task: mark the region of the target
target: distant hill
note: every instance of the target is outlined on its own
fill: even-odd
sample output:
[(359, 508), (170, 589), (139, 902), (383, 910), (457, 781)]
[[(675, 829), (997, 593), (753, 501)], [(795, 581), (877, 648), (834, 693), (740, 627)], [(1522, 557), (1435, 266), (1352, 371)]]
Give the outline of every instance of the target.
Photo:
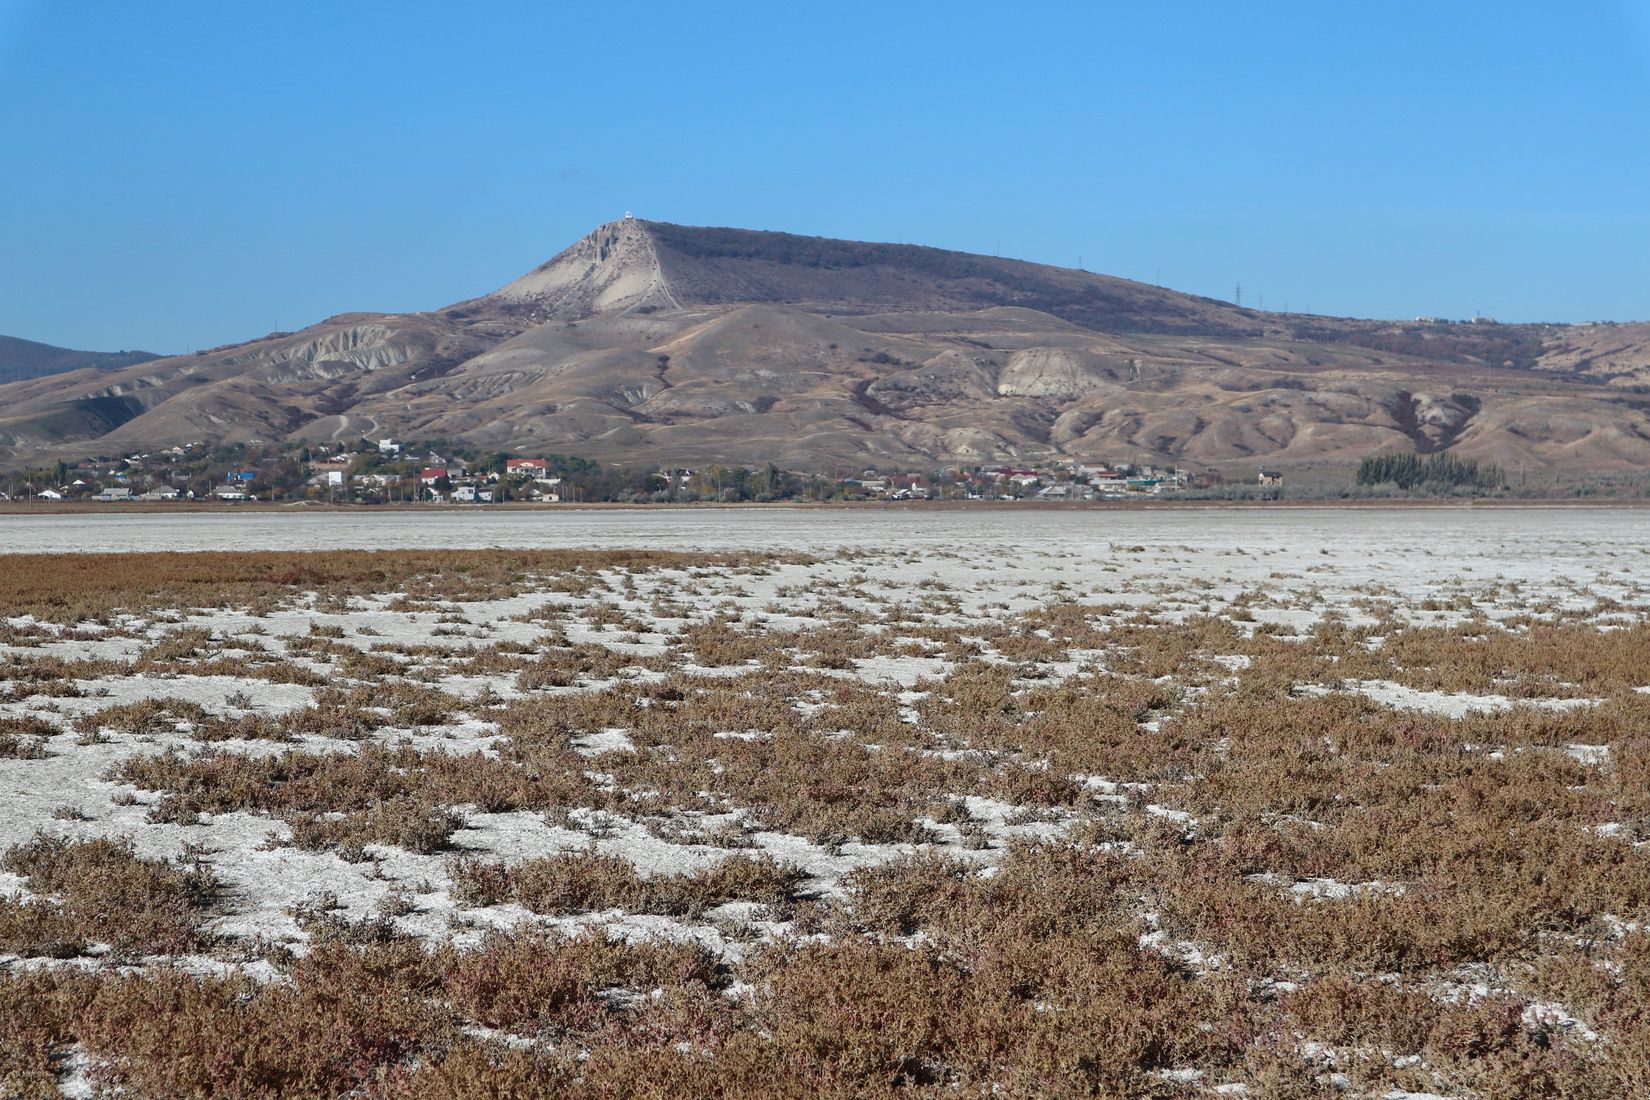
[(1178, 463), (1252, 477), (1255, 466), (1348, 466), (1373, 451), (1452, 452), (1530, 471), (1617, 471), (1650, 468), (1650, 324), (1507, 325), (1490, 322), (1386, 321), (1270, 313), (1105, 275), (938, 249), (626, 219), (601, 226), (535, 269), (493, 292), (425, 314), (342, 313), (303, 330), (113, 370), (46, 376), (0, 385), (0, 450), (13, 456), (147, 448), (194, 440), (326, 440), (382, 436), (460, 440), (491, 450), (569, 453), (628, 463), (776, 462), (801, 469), (905, 468), (1051, 458)]
[(19, 381), (83, 369), (116, 369), (160, 358), (154, 353), (138, 351), (94, 352), (73, 350), (8, 336), (0, 336), (0, 383)]

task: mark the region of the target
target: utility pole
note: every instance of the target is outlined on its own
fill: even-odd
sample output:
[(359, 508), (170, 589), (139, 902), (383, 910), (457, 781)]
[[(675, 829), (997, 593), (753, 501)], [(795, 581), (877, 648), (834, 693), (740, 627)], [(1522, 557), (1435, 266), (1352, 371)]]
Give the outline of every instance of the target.
[(1241, 285), (1240, 283), (1236, 285), (1235, 296), (1235, 304), (1240, 308), (1242, 308), (1242, 294)]

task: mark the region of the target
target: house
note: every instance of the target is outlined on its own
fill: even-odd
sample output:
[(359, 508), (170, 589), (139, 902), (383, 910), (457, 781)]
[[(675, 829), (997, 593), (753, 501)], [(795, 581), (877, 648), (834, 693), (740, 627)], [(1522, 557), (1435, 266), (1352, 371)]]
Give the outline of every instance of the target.
[(421, 469), (418, 476), (421, 483), (426, 486), (432, 486), (438, 481), (449, 478), (449, 472), (446, 466), (432, 466)]
[(228, 502), (246, 501), (250, 499), (247, 493), (239, 488), (232, 485), (225, 485), (215, 489), (213, 495), (220, 500)]
[(101, 489), (92, 499), (102, 502), (117, 502), (131, 501), (133, 498), (130, 488), (111, 488)]
[(63, 493), (54, 489), (46, 489), (37, 494), (40, 499), (53, 500), (55, 501), (63, 499)]
[(1262, 486), (1281, 486), (1283, 483), (1283, 472), (1263, 468), (1259, 470), (1258, 484)]
[(143, 494), (139, 499), (146, 501), (171, 501), (179, 499), (180, 494), (178, 490), (169, 486), (158, 486)]
[(386, 455), (400, 455), (403, 446), (396, 440), (392, 439), (382, 439), (378, 441), (378, 448), (381, 454)]
[(452, 499), (457, 502), (469, 503), (488, 502), (493, 501), (493, 492), (489, 490), (479, 490), (474, 486), (467, 485), (456, 488), (452, 494)]
[(505, 475), (512, 477), (530, 477), (537, 478), (544, 477), (548, 471), (547, 461), (540, 459), (506, 459)]

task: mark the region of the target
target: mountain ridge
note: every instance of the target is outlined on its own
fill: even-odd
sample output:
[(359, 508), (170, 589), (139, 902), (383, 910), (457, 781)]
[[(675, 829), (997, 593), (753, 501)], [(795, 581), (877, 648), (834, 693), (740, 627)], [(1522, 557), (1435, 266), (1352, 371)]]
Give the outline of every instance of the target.
[(11, 457), (131, 449), (204, 439), (273, 442), (389, 436), (462, 440), (492, 449), (563, 452), (625, 462), (779, 461), (796, 467), (915, 466), (1063, 456), (1120, 460), (1142, 458), (1223, 467), (1353, 462), (1374, 450), (1452, 451), (1533, 469), (1638, 469), (1650, 464), (1650, 325), (1515, 325), (1384, 321), (1264, 312), (1101, 274), (946, 250), (624, 218), (598, 227), (522, 276), (480, 296), (420, 314), (341, 313), (303, 329), (198, 353), (0, 385), (0, 448)]
[(0, 335), (0, 383), (20, 381), (83, 369), (115, 369), (163, 357), (154, 353), (141, 351), (92, 352), (60, 347), (16, 337)]

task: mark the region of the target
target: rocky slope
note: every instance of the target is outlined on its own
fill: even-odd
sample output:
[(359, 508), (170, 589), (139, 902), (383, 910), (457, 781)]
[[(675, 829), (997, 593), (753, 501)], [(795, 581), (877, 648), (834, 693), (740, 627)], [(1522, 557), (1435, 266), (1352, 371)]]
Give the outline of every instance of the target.
[(575, 453), (615, 461), (768, 461), (816, 470), (1068, 457), (1108, 460), (1147, 459), (1249, 472), (1257, 464), (1347, 463), (1380, 449), (1456, 452), (1529, 469), (1620, 470), (1650, 465), (1650, 325), (1533, 326), (1386, 322), (1265, 313), (1102, 275), (942, 250), (728, 229), (702, 229), (627, 219), (602, 226), (540, 267), (490, 294), (426, 314), (341, 314), (302, 331), (114, 370), (85, 369), (0, 386), (0, 444), (13, 458), (51, 453), (103, 453), (204, 439), (449, 438), (510, 451)]

